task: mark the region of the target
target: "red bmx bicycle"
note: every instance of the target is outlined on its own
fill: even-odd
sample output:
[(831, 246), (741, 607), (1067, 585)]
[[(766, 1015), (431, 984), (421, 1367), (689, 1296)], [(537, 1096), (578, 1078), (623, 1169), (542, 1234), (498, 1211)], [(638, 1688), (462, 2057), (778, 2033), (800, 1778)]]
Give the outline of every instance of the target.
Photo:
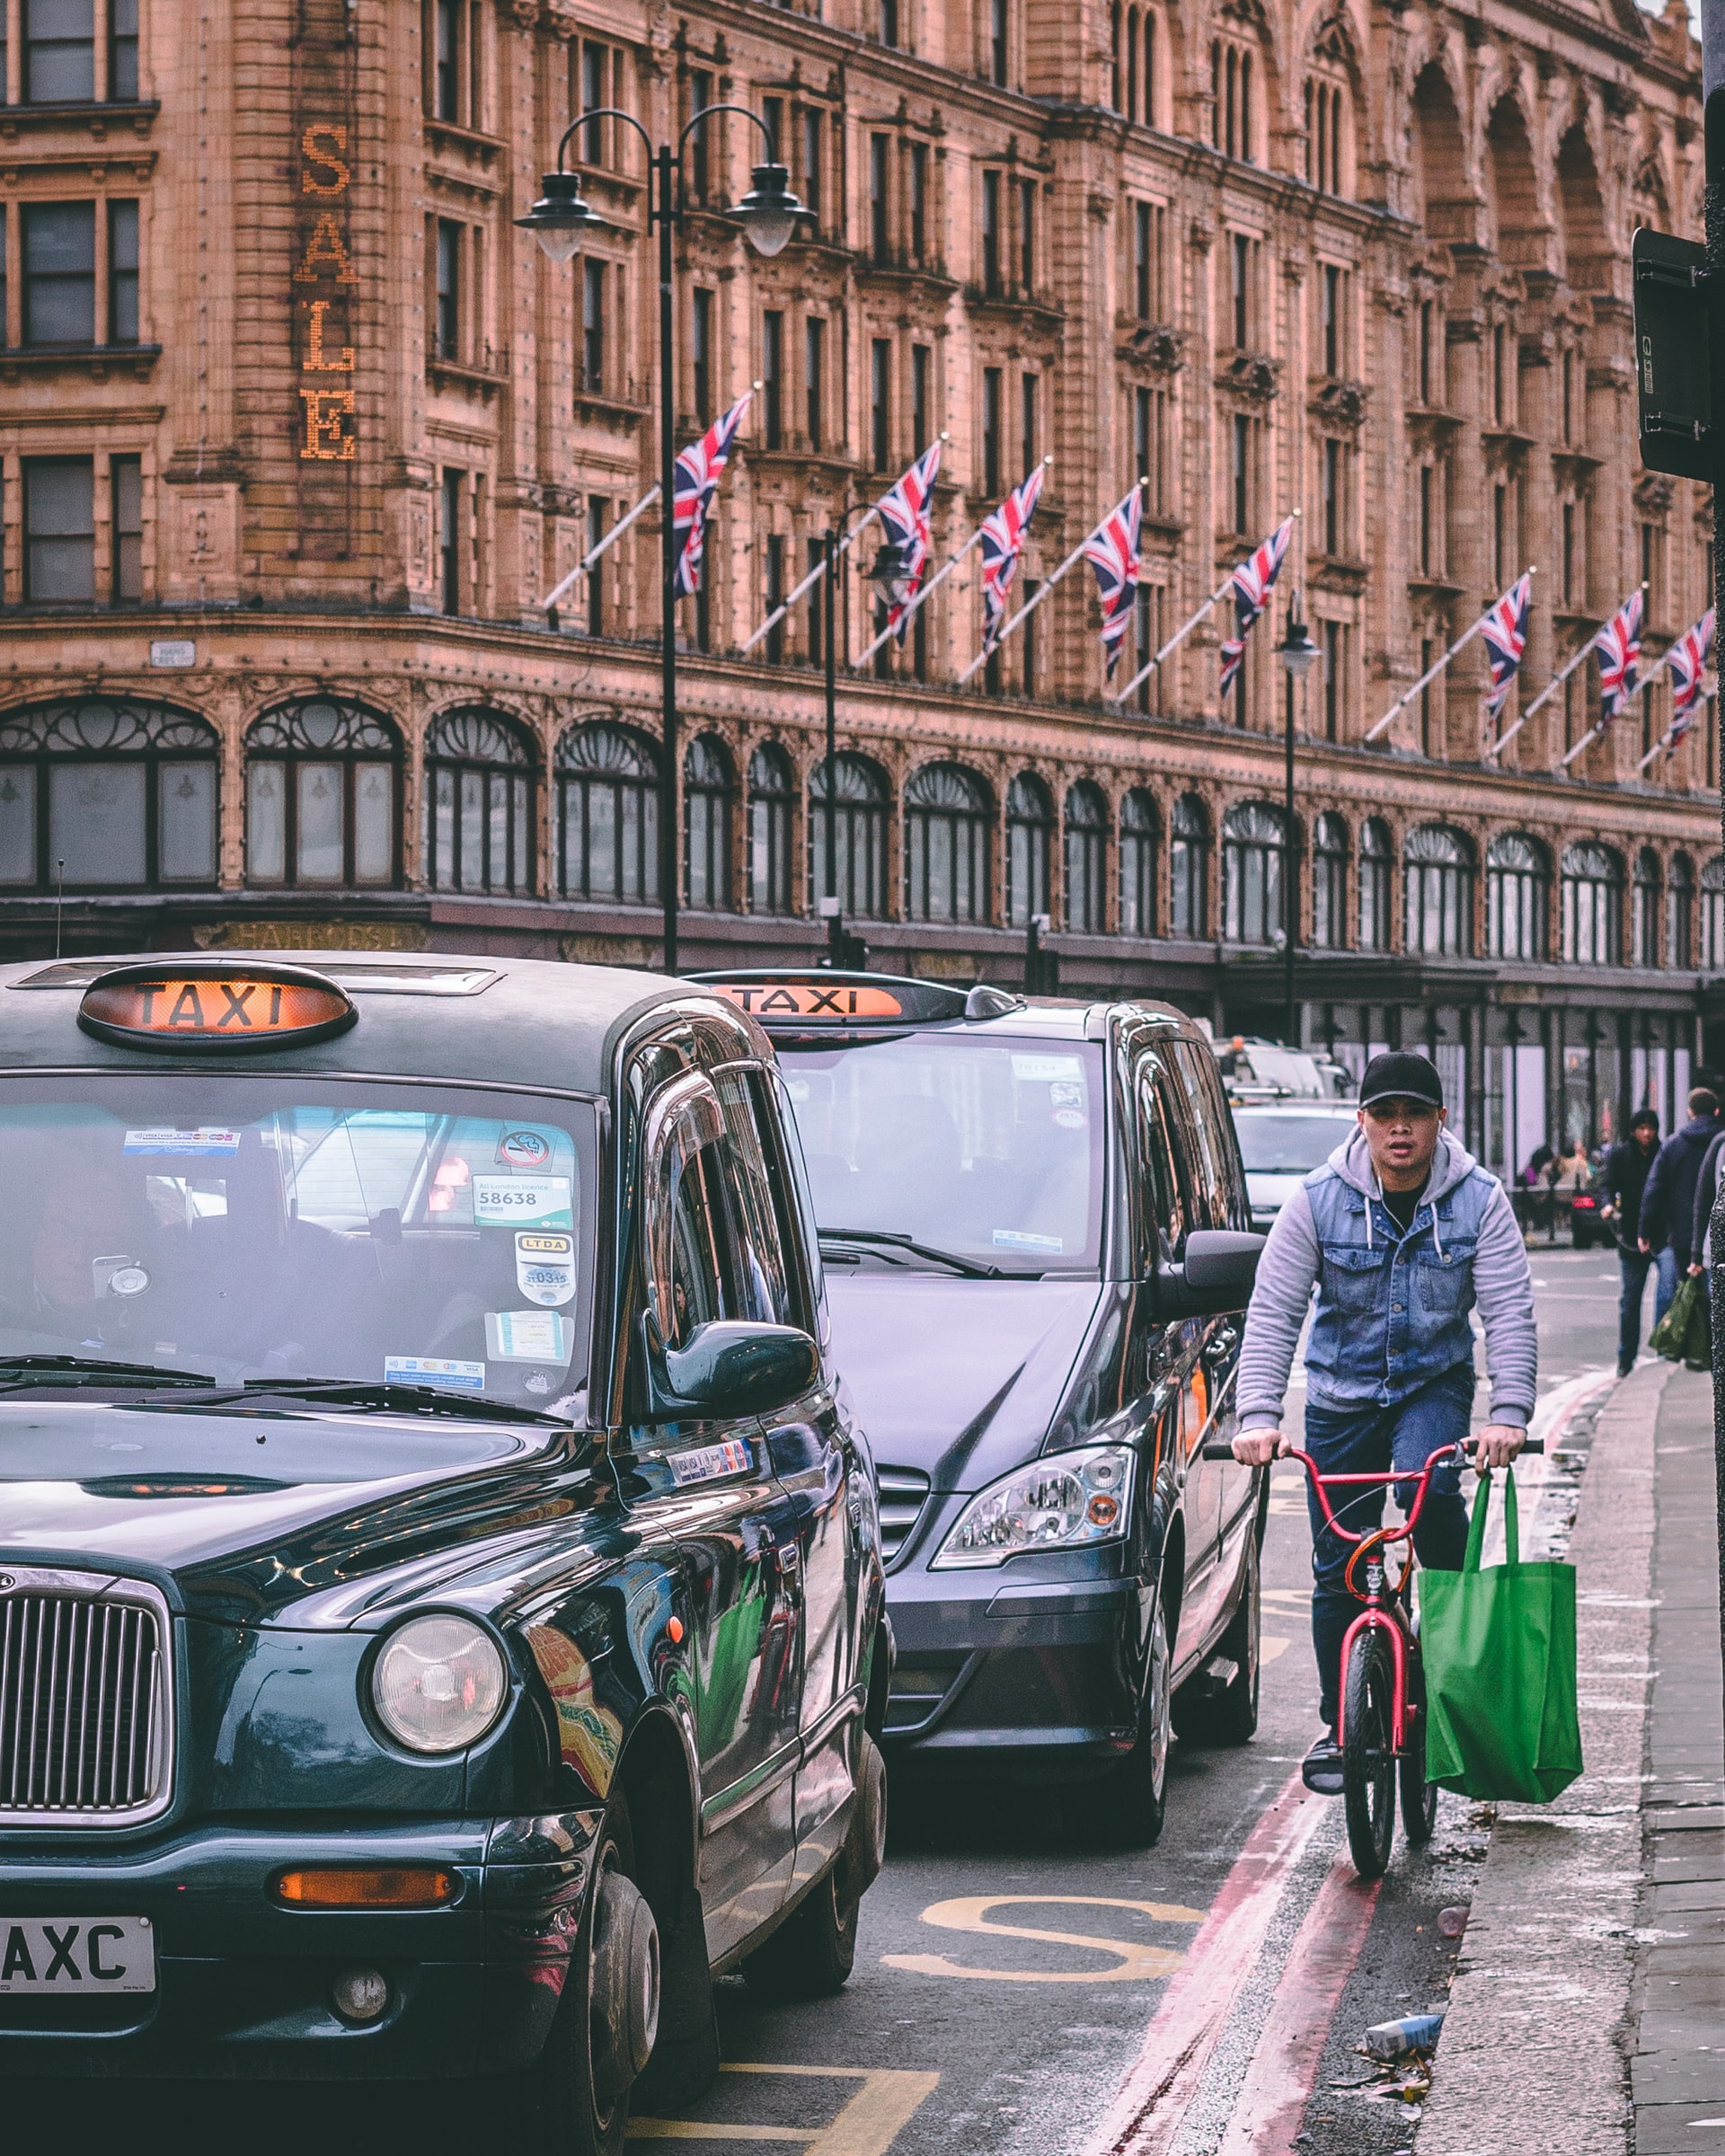
[[(1436, 1469), (1446, 1458), (1473, 1451), (1473, 1439), (1436, 1450), (1419, 1471), (1321, 1475), (1311, 1455), (1296, 1448), (1285, 1456), (1300, 1461), (1314, 1487), (1325, 1524), (1340, 1539), (1355, 1545), (1348, 1560), (1344, 1584), (1363, 1605), (1342, 1641), (1339, 1741), (1342, 1754), (1344, 1805), (1350, 1854), (1360, 1877), (1376, 1879), (1387, 1869), (1393, 1842), (1398, 1780), (1407, 1842), (1417, 1848), (1429, 1841), (1435, 1831), (1438, 1785), (1426, 1779), (1426, 1723), (1424, 1674), (1411, 1586), (1416, 1567), (1411, 1541)], [(1345, 1488), (1413, 1486), (1404, 1518), (1358, 1533), (1340, 1524), (1331, 1498)], [(1385, 1553), (1402, 1544), (1404, 1560), (1392, 1580)], [(1231, 1446), (1215, 1443), (1203, 1447), (1206, 1458), (1232, 1459)], [(1543, 1442), (1528, 1441), (1523, 1454), (1543, 1454)]]

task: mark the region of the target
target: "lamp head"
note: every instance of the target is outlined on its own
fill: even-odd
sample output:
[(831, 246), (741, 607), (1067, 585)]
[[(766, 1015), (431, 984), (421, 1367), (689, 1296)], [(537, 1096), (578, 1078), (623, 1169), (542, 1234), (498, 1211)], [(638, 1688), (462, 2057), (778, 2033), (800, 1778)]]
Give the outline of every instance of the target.
[(1282, 642), (1278, 648), (1278, 656), (1290, 676), (1296, 682), (1304, 679), (1322, 655), (1318, 646), (1313, 642), (1300, 610), (1298, 593), (1291, 596), (1288, 616)]
[(558, 172), (542, 175), (542, 194), (526, 215), (514, 221), (518, 227), (531, 231), (550, 260), (560, 264), (568, 262), (579, 252), (585, 235), (612, 229), (610, 224), (583, 199), (579, 173)]
[(901, 541), (889, 538), (880, 547), (869, 573), (882, 600), (889, 608), (901, 607), (914, 594), (917, 579), (908, 547)]
[(753, 167), (750, 189), (729, 214), (743, 225), (755, 250), (764, 257), (772, 258), (783, 251), (794, 234), (797, 220), (810, 214), (789, 186), (789, 169), (782, 163), (769, 163)]

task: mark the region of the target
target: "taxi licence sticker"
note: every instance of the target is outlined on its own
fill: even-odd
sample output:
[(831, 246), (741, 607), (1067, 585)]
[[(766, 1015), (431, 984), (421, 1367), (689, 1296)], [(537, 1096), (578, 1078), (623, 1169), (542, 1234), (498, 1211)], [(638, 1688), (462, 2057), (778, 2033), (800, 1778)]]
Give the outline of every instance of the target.
[(572, 1230), (573, 1223), (571, 1198), (571, 1182), (568, 1177), (541, 1177), (475, 1173), (473, 1179), (473, 1219), (477, 1224), (512, 1224)]
[(482, 1392), (485, 1386), (486, 1365), (483, 1362), (411, 1356), (385, 1356), (384, 1371), (385, 1382), (437, 1386), (455, 1390)]
[(997, 1248), (1039, 1252), (1059, 1253), (1065, 1250), (1063, 1238), (1013, 1229), (997, 1228), (993, 1231), (992, 1242)]
[(1073, 1055), (1014, 1053), (1010, 1056), (1013, 1078), (1022, 1082), (1050, 1083), (1060, 1081), (1083, 1080), (1084, 1073), (1082, 1059)]
[(505, 1133), (500, 1139), (496, 1152), (497, 1164), (517, 1170), (544, 1169), (552, 1159), (552, 1144), (543, 1134), (536, 1130), (518, 1128)]
[(533, 1231), (518, 1233), (515, 1238), (516, 1277), (519, 1291), (528, 1301), (545, 1308), (558, 1308), (573, 1299), (575, 1289), (572, 1235), (565, 1233)]
[(682, 1486), (749, 1471), (754, 1460), (748, 1443), (736, 1438), (719, 1445), (673, 1454), (668, 1461), (674, 1483)]
[(567, 1363), (572, 1343), (570, 1322), (549, 1311), (535, 1311), (488, 1312), (485, 1318), (488, 1356), (500, 1362)]
[(238, 1153), (241, 1134), (235, 1129), (204, 1127), (181, 1130), (168, 1127), (126, 1130), (122, 1152), (128, 1155), (234, 1156)]

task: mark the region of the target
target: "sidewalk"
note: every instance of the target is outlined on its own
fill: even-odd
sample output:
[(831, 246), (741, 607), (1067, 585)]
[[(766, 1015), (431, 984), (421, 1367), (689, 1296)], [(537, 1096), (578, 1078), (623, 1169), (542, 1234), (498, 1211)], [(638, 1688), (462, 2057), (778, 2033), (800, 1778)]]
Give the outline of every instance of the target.
[(1646, 1365), (1614, 1390), (1596, 1422), (1570, 1552), (1579, 1569), (1580, 1705), (1587, 1772), (1550, 1807), (1500, 1806), (1474, 1899), (1417, 2146), (1420, 2156), (1520, 2156), (1531, 2143), (1560, 2156), (1720, 2156), (1725, 2150), (1725, 1835), (1720, 1832), (1721, 1720), (1710, 1381), (1660, 1365)]

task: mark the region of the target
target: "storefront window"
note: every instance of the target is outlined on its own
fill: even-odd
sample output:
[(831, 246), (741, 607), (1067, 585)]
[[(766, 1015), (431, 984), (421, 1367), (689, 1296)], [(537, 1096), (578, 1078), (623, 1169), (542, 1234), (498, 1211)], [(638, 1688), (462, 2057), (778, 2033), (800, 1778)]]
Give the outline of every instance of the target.
[(1209, 826), (1204, 805), (1196, 795), (1182, 796), (1174, 807), (1170, 849), (1171, 896), (1170, 933), (1176, 938), (1201, 940), (1208, 933), (1208, 893)]
[[(836, 889), (843, 913), (849, 917), (884, 918), (887, 903), (887, 836), (890, 794), (886, 774), (869, 759), (843, 753), (836, 758), (833, 785), (833, 848), (836, 858)], [(825, 757), (816, 764), (810, 775), (808, 825), (810, 862), (810, 888), (817, 897), (827, 894), (827, 768)]]
[(1276, 940), (1283, 926), (1284, 826), (1280, 812), (1263, 803), (1247, 801), (1226, 812), (1223, 827), (1224, 876), (1224, 935), (1228, 941), (1269, 944)]
[(627, 904), (652, 904), (659, 896), (659, 756), (656, 746), (645, 737), (607, 722), (579, 725), (565, 733), (557, 747), (558, 823), (561, 838), (560, 886), (564, 896)]
[(214, 727), (194, 715), (141, 700), (87, 698), (31, 706), (0, 716), (0, 887), (12, 892), (208, 887), (217, 877), (218, 740)]
[(535, 759), (527, 741), (512, 720), (475, 707), (446, 713), (432, 723), (426, 738), (428, 825), (427, 875), (433, 888), (529, 895), (533, 888)]
[(750, 908), (757, 914), (789, 914), (794, 906), (792, 884), (792, 816), (795, 792), (793, 772), (783, 749), (765, 743), (756, 749), (748, 764), (748, 826)]
[(1381, 818), (1368, 818), (1361, 827), (1358, 859), (1358, 949), (1370, 951), (1384, 951), (1390, 948), (1390, 934), (1393, 848), (1388, 826)]
[(1550, 859), (1539, 843), (1517, 832), (1499, 835), (1491, 842), (1487, 853), (1487, 913), (1488, 952), (1493, 957), (1543, 962), (1548, 952)]
[(247, 881), (299, 888), (389, 887), (398, 879), (397, 814), (400, 765), (400, 742), (386, 720), (358, 705), (330, 698), (313, 698), (264, 713), (247, 735)]
[(1313, 943), (1320, 949), (1344, 949), (1347, 942), (1347, 870), (1349, 846), (1348, 825), (1340, 816), (1327, 813), (1319, 817), (1315, 826), (1313, 865)]
[(1660, 894), (1661, 880), (1659, 857), (1652, 848), (1641, 848), (1637, 854), (1632, 888), (1631, 959), (1637, 967), (1654, 968), (1659, 966)]
[(1007, 916), (1010, 925), (1024, 928), (1034, 915), (1048, 914), (1054, 816), (1051, 799), (1041, 781), (1031, 773), (1021, 773), (1013, 782), (1008, 793), (1006, 820), (1007, 874)]
[(1700, 876), (1700, 969), (1713, 973), (1725, 968), (1725, 858), (1716, 855), (1704, 864)]
[(1563, 962), (1585, 966), (1617, 966), (1622, 964), (1623, 865), (1619, 855), (1601, 845), (1587, 842), (1566, 849), (1561, 862), (1562, 953)]
[(1694, 874), (1691, 859), (1681, 851), (1672, 856), (1666, 885), (1666, 936), (1667, 965), (1673, 969), (1688, 970), (1694, 964)]
[(1405, 945), (1410, 953), (1430, 956), (1472, 956), (1474, 854), (1470, 842), (1462, 835), (1439, 826), (1416, 827), (1408, 836), (1404, 853)]
[(692, 741), (685, 760), (686, 879), (687, 902), (695, 910), (725, 910), (730, 906), (731, 817), (733, 795), (732, 767), (723, 744), (709, 735)]
[(1077, 932), (1101, 933), (1105, 928), (1104, 909), (1107, 804), (1099, 789), (1089, 782), (1078, 782), (1068, 790), (1066, 805), (1065, 877), (1066, 920), (1068, 928)]

